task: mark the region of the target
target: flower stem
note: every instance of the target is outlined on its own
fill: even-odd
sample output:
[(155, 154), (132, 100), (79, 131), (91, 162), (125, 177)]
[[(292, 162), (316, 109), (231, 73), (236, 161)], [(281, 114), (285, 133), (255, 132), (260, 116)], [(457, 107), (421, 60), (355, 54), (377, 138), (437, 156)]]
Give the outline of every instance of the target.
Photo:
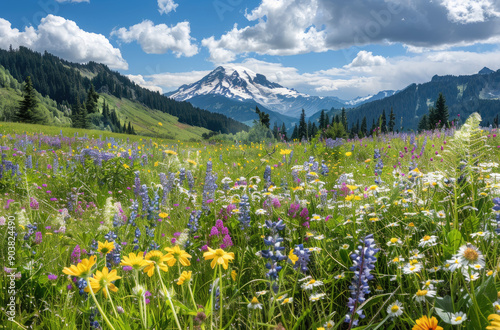
[(156, 269), (161, 282), (164, 293), (166, 295), (173, 313), (175, 321), (179, 330), (182, 330), (182, 328), (180, 325), (176, 312), (171, 299), (170, 294), (166, 288), (162, 279), (159, 267), (157, 266), (156, 265)]
[(115, 329), (110, 322), (106, 315), (103, 311), (95, 296), (95, 295), (91, 286), (88, 278), (86, 278), (87, 284), (88, 287), (92, 297), (99, 311), (103, 317), (103, 318), (109, 327), (113, 330), (115, 330)]

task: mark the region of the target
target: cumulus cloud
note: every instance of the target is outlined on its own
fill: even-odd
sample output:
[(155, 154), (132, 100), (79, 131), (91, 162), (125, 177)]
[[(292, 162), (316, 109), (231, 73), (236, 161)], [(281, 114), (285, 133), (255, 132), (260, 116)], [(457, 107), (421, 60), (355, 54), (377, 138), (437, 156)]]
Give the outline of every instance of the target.
[(170, 27), (164, 24), (155, 25), (151, 20), (145, 20), (142, 22), (132, 26), (127, 29), (123, 27), (112, 31), (111, 35), (116, 37), (123, 42), (128, 43), (135, 41), (140, 45), (144, 52), (151, 54), (163, 54), (170, 50), (178, 57), (183, 55), (189, 57), (198, 53), (198, 48), (196, 44), (192, 43), (194, 40), (190, 35), (190, 26), (189, 22), (182, 22), (178, 23), (174, 26)]
[(496, 42), (500, 33), (500, 2), (496, 0), (437, 0), (433, 1), (423, 0), (406, 1), (392, 0), (378, 1), (326, 0), (262, 0), (260, 5), (245, 15), (250, 25), (243, 27), (236, 26), (219, 37), (212, 36), (202, 40), (202, 45), (208, 48), (211, 62), (221, 63), (233, 61), (239, 54), (252, 53), (272, 55), (291, 55), (342, 49), (369, 44), (381, 44), (400, 43), (406, 45), (409, 50), (416, 51), (420, 48), (433, 49), (445, 49), (456, 46)]
[(443, 0), (442, 4), (448, 11), (448, 19), (454, 22), (466, 24), (471, 23), (483, 22), (491, 17), (498, 17), (500, 13), (496, 11), (494, 5), (488, 0)]
[[(387, 58), (364, 51), (360, 51), (352, 62), (343, 66), (301, 74), (297, 68), (288, 66), (282, 64), (263, 61), (252, 58), (248, 58), (237, 64), (258, 73), (265, 75), (269, 80), (311, 95), (334, 96), (344, 99), (349, 99), (370, 94), (374, 94), (382, 90), (400, 90), (412, 83), (423, 83), (429, 81), (435, 74), (442, 75), (460, 75), (476, 73), (485, 66), (495, 70), (500, 69), (499, 61), (500, 51), (484, 53), (477, 53), (465, 51), (442, 51), (416, 55)], [(173, 90), (184, 84), (192, 83), (200, 79), (211, 71), (192, 71), (194, 72), (170, 73), (164, 73), (145, 76), (143, 85), (160, 86), (165, 90)], [(363, 65), (359, 65), (362, 61), (364, 59)]]
[(154, 92), (158, 92), (163, 95), (163, 90), (160, 86), (156, 86), (153, 81), (146, 81), (142, 75), (126, 75), (130, 80), (134, 82), (138, 85), (142, 87), (150, 90)]
[(357, 55), (351, 63), (347, 65), (347, 68), (358, 67), (368, 67), (385, 65), (387, 63), (386, 59), (382, 56), (374, 56), (372, 52), (367, 52), (369, 51), (361, 50)]
[(172, 11), (176, 11), (175, 10), (178, 6), (179, 5), (172, 0), (158, 0), (158, 6), (160, 14), (167, 14)]
[(100, 34), (87, 32), (79, 28), (75, 22), (58, 16), (49, 15), (42, 19), (37, 29), (33, 27), (27, 27), (22, 31), (11, 27), (11, 23), (4, 19), (0, 18), (0, 48), (6, 49), (11, 45), (15, 48), (21, 46), (25, 46), (40, 52), (47, 51), (69, 61), (81, 63), (93, 61), (105, 64), (114, 69), (128, 69), (128, 64), (123, 58), (119, 49), (113, 47), (107, 38)]

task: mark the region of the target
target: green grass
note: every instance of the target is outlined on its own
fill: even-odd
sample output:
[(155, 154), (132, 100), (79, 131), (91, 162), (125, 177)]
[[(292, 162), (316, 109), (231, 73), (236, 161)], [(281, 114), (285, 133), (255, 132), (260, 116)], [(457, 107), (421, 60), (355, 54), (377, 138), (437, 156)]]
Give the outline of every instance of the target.
[[(104, 99), (111, 109), (116, 109), (121, 123), (131, 121), (137, 134), (151, 136), (155, 136), (180, 140), (201, 139), (201, 134), (210, 132), (207, 129), (190, 125), (179, 123), (177, 117), (171, 115), (157, 110), (150, 109), (138, 103), (125, 99), (119, 99), (113, 96), (105, 94), (100, 94), (99, 105), (101, 109)], [(162, 123), (161, 127), (158, 123)]]

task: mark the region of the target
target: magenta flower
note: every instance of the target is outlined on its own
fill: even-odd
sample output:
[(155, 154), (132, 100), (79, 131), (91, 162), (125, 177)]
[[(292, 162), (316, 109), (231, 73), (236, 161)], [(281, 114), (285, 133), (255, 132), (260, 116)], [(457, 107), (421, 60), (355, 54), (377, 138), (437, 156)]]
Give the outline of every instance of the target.
[(49, 274), (48, 277), (49, 280), (57, 280), (58, 276), (53, 274)]

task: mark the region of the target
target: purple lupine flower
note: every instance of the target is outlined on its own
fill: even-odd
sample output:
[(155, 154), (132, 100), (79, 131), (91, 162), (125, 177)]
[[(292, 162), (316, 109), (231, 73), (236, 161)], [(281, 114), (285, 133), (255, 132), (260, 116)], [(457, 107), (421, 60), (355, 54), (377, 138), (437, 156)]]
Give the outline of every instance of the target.
[(49, 280), (57, 280), (58, 276), (53, 274), (49, 274), (48, 277)]
[(366, 297), (370, 292), (368, 282), (375, 277), (369, 272), (374, 269), (376, 260), (375, 254), (380, 250), (375, 248), (373, 235), (369, 234), (364, 239), (360, 239), (361, 244), (350, 256), (353, 262), (353, 266), (349, 269), (354, 272), (354, 274), (350, 288), (351, 292), (351, 296), (348, 301), (349, 313), (346, 315), (345, 322), (350, 324), (348, 329), (358, 325), (358, 318), (355, 318), (356, 313), (360, 318), (364, 318), (363, 311), (357, 308), (366, 301)]
[(217, 236), (219, 235), (219, 231), (218, 231), (217, 227), (213, 226), (211, 229), (210, 235), (208, 236)]

